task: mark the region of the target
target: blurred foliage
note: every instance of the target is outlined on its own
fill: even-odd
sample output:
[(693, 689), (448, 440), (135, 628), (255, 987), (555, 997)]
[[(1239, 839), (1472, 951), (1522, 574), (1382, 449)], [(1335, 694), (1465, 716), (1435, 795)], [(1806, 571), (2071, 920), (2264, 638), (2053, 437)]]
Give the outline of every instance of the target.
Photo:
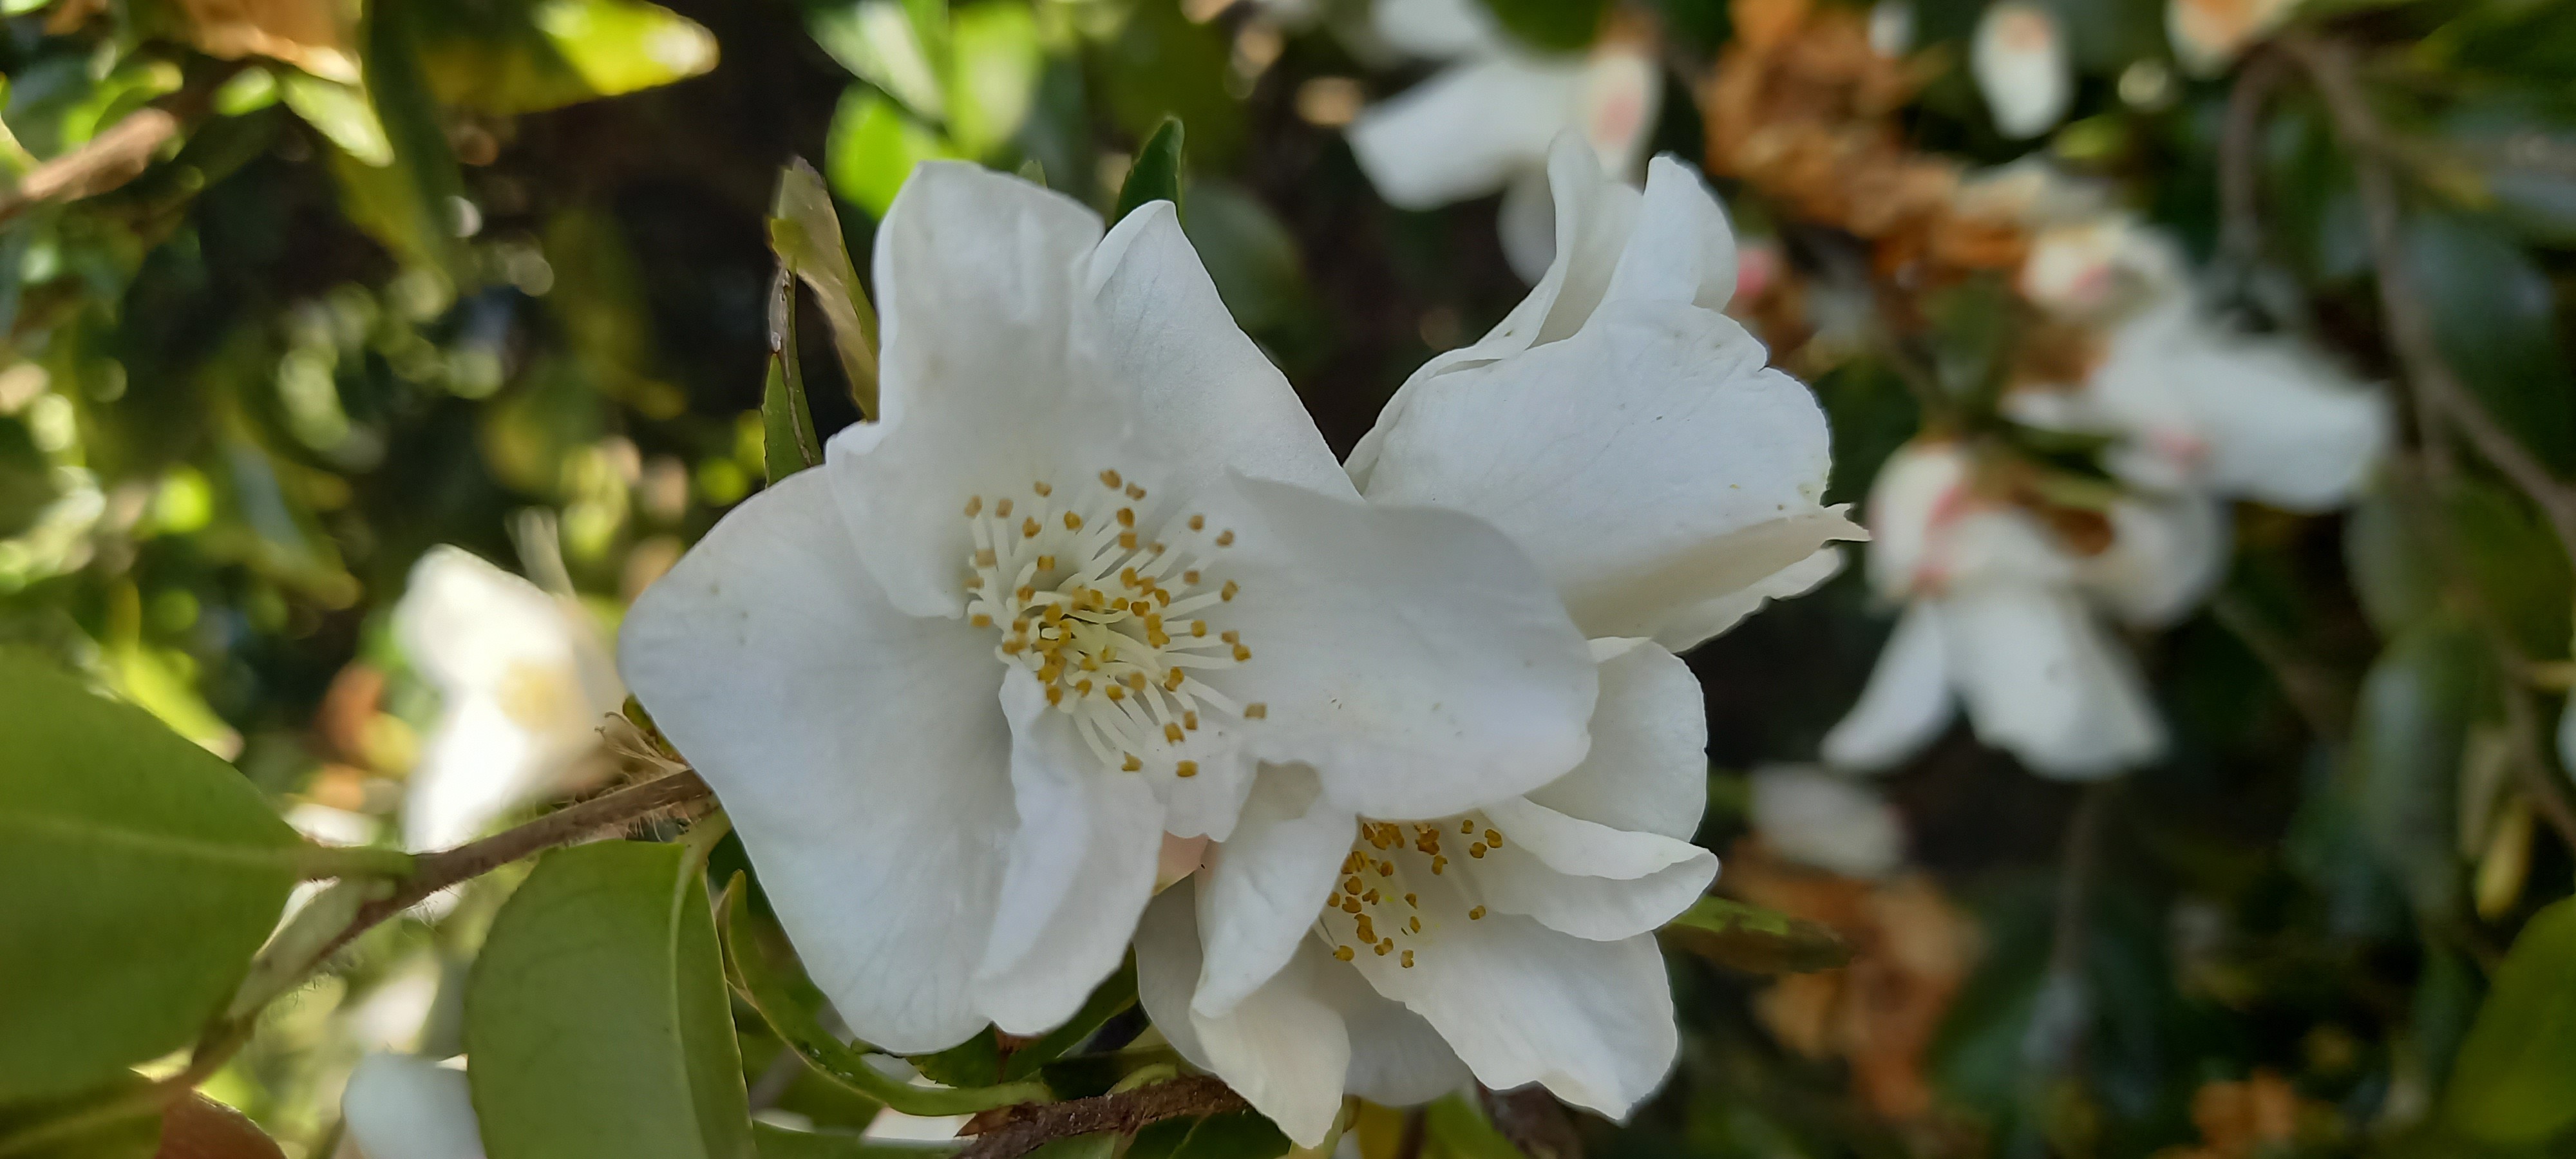
[[(207, 800), (163, 819), (15, 787), (11, 774), (66, 727), (157, 745), (169, 739), (53, 689), (35, 656), (79, 672), (221, 758), (299, 829), (340, 842), (379, 845), (438, 705), (389, 627), (409, 567), (434, 543), (563, 578), (605, 611), (635, 596), (728, 508), (873, 407), (870, 226), (921, 160), (954, 156), (1028, 174), (1110, 213), (1131, 189), (1185, 197), (1185, 226), (1238, 319), (1290, 375), (1335, 447), (1348, 449), (1414, 365), (1485, 330), (1523, 295), (1495, 241), (1495, 198), (1419, 214), (1386, 208), (1338, 139), (1351, 96), (1386, 97), (1425, 73), (1366, 33), (1362, 4), (1175, 0), (265, 0), (16, 0), (0, 7), (0, 179), (0, 481), (0, 861), (15, 879), (65, 883), (53, 909), (0, 916), (0, 966), (43, 937), (185, 982), (100, 1023), (93, 1057), (16, 1029), (22, 1006), (0, 1003), (0, 1135), (121, 1089), (74, 1091), (139, 1063), (157, 1076), (238, 977), (286, 871), (96, 864), (97, 850), (27, 839), (23, 818), (72, 813), (218, 845), (283, 841), (212, 761), (176, 760)], [(1731, 853), (1719, 898), (1671, 938), (1686, 1031), (1676, 1079), (1628, 1125), (1578, 1124), (1597, 1156), (2576, 1155), (2576, 950), (2564, 760), (2546, 740), (2569, 683), (2571, 569), (2542, 506), (2477, 458), (2430, 480), (2417, 447), (2340, 518), (2239, 509), (2234, 564), (2213, 607), (2141, 646), (2175, 753), (2109, 789), (2040, 781), (1959, 732), (1885, 782), (1914, 849), (1906, 875), (1868, 883), (1770, 869), (1725, 774), (1700, 839)], [(1903, 0), (1922, 83), (1891, 115), (1904, 156), (1981, 167), (2033, 154), (2115, 184), (2123, 201), (2175, 233), (2227, 302), (2396, 380), (2352, 154), (2323, 101), (2264, 48), (2208, 78), (2177, 61), (2161, 0), (2054, 0), (2080, 80), (2063, 127), (2035, 143), (2004, 140), (1961, 65), (1985, 0)], [(2550, 470), (2575, 474), (2576, 6), (2511, 0), (2319, 0), (2299, 27), (2355, 46), (2403, 188), (2403, 254), (2442, 355), (2502, 428)], [(753, 1014), (725, 1042), (710, 932), (643, 903), (699, 884), (623, 846), (562, 853), (375, 928), (261, 1018), (247, 1046), (203, 1087), (303, 1157), (330, 1154), (347, 1069), (367, 1049), (446, 1055), (499, 1030), (464, 997), (502, 968), (474, 951), (568, 873), (618, 873), (637, 906), (581, 918), (668, 950), (634, 986), (690, 984), (674, 1028), (694, 1081), (737, 1063), (764, 1113), (760, 1154), (851, 1154), (877, 1103), (810, 1070)], [(1888, 453), (1923, 424), (1979, 409), (2027, 334), (1990, 277), (1923, 284), (1901, 344), (1881, 341), (1871, 246), (1787, 196), (1721, 181), (1738, 226), (1802, 272), (1799, 371), (1833, 415), (1836, 500), (1858, 501)], [(1859, 575), (1774, 607), (1697, 653), (1718, 769), (1805, 757), (1857, 694), (1885, 628)], [(1655, 28), (1677, 70), (1695, 75), (1788, 2), (1491, 0), (1494, 18), (1536, 50), (1577, 51), (1607, 28)], [(1147, 1132), (1128, 1155), (1259, 1154), (1261, 1125), (1208, 1119)], [(1510, 1155), (1486, 1109), (1452, 1098), (1427, 1111), (1425, 1155)], [(2232, 250), (2219, 170), (2238, 147), (2263, 207), (2255, 253)], [(2276, 75), (2267, 117), (2231, 144), (2230, 102), (2257, 60)], [(1698, 160), (1705, 145), (1683, 78), (1653, 143)], [(619, 1022), (604, 974), (558, 981), (566, 1016)], [(187, 914), (145, 914), (146, 874), (192, 874)], [(1067, 1060), (1041, 1070), (1059, 1090), (1100, 1090), (1120, 1076)], [(1370, 1159), (1396, 1154), (1405, 1125), (1364, 1116), (1355, 1132)], [(2008, 430), (2014, 453), (2063, 466), (2093, 453)], [(176, 129), (135, 154), (116, 135), (153, 109)], [(156, 1133), (128, 1125), (93, 1153), (150, 1155)], [(544, 1129), (545, 1107), (495, 1114), (494, 1137)], [(677, 1124), (714, 1095), (682, 1082), (660, 1108)], [(1153, 143), (1171, 116), (1187, 124), (1188, 164)], [(1141, 1029), (1108, 999), (1095, 1044)], [(62, 195), (35, 182), (108, 157)]]

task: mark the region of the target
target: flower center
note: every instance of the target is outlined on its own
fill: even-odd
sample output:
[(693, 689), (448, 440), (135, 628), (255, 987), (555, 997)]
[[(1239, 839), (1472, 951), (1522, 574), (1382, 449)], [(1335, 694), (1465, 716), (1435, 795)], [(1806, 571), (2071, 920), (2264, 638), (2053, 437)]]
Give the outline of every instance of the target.
[[(1363, 951), (1382, 957), (1396, 954), (1400, 968), (1413, 968), (1418, 945), (1454, 915), (1473, 922), (1486, 916), (1485, 905), (1471, 901), (1473, 890), (1461, 879), (1451, 888), (1437, 890), (1427, 908), (1418, 889), (1421, 876), (1447, 877), (1454, 853), (1478, 860), (1503, 844), (1503, 834), (1478, 812), (1438, 821), (1405, 823), (1365, 820), (1359, 822), (1358, 837), (1342, 866), (1342, 878), (1315, 926), (1340, 961), (1351, 962)], [(1442, 912), (1444, 905), (1460, 913)]]
[(970, 623), (999, 630), (998, 659), (1033, 672), (1053, 709), (1066, 715), (1091, 751), (1110, 769), (1194, 777), (1229, 723), (1266, 717), (1266, 704), (1238, 702), (1206, 683), (1205, 674), (1249, 663), (1253, 651), (1224, 620), (1241, 586), (1221, 573), (1236, 533), (1212, 526), (1203, 514), (1167, 506), (1153, 532), (1139, 530), (1149, 523), (1148, 489), (1106, 469), (1096, 481), (1064, 488), (1039, 480), (1022, 496), (970, 499), (963, 510), (975, 542), (966, 585)]

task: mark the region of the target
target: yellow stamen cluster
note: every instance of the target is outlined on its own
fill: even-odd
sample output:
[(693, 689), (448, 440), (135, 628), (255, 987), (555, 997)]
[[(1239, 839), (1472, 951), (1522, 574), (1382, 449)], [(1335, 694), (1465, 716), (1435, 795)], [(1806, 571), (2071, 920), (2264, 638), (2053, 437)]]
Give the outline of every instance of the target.
[[(1317, 932), (1334, 945), (1333, 956), (1344, 963), (1354, 961), (1362, 950), (1380, 958), (1396, 954), (1400, 968), (1413, 968), (1416, 948), (1399, 948), (1400, 943), (1424, 938), (1426, 930), (1421, 894), (1406, 887), (1413, 873), (1445, 878), (1450, 861), (1444, 849), (1448, 823), (1404, 823), (1362, 820), (1356, 840), (1341, 866), (1341, 876), (1318, 921)], [(1462, 836), (1485, 838), (1471, 844), (1470, 857), (1481, 857), (1502, 844), (1500, 832), (1473, 816), (1463, 819)], [(1472, 880), (1462, 878), (1437, 895), (1468, 901), (1475, 891)], [(1463, 910), (1466, 920), (1482, 920), (1487, 908), (1479, 903)], [(1431, 911), (1431, 930), (1437, 932), (1441, 914)]]
[(1235, 579), (1221, 579), (1223, 549), (1234, 541), (1230, 529), (1209, 534), (1204, 514), (1152, 516), (1146, 487), (1113, 469), (1098, 472), (1099, 490), (1034, 482), (1028, 498), (973, 496), (963, 506), (974, 539), (965, 586), (970, 624), (1001, 629), (996, 656), (1035, 675), (1050, 706), (1065, 714), (1105, 767), (1130, 772), (1166, 770), (1181, 778), (1196, 777), (1210, 748), (1203, 723), (1221, 730), (1228, 721), (1266, 718), (1264, 703), (1239, 704), (1201, 677), (1250, 662), (1253, 651), (1234, 630), (1212, 632), (1208, 620), (1242, 591)]

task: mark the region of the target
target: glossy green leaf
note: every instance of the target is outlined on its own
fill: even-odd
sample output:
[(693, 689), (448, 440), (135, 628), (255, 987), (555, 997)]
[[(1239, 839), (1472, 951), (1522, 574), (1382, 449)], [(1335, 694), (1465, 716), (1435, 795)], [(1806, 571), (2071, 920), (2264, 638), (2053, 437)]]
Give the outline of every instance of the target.
[(957, 158), (961, 153), (935, 130), (903, 111), (883, 94), (859, 85), (846, 92), (835, 112), (827, 140), (826, 165), (832, 189), (873, 216), (881, 219), (912, 170), (925, 160)]
[(2462, 1132), (2491, 1143), (2508, 1144), (2538, 1142), (2576, 1125), (2576, 984), (2576, 899), (2561, 899), (2528, 921), (2493, 977), (2493, 985), (2457, 1058), (2447, 1096), (2447, 1118)]
[(1842, 937), (1823, 925), (1720, 897), (1705, 896), (1659, 932), (1666, 943), (1742, 971), (1757, 973), (1802, 973), (1839, 967), (1849, 961), (1853, 950)]
[(864, 417), (876, 415), (878, 364), (878, 319), (847, 248), (834, 204), (822, 178), (800, 158), (782, 171), (769, 222), (770, 242), (780, 261), (808, 285), (829, 322), (836, 351), (854, 401)]
[(997, 1036), (990, 1029), (950, 1049), (931, 1054), (911, 1056), (908, 1060), (929, 1079), (951, 1086), (979, 1086), (1030, 1078), (1044, 1066), (1082, 1044), (1110, 1018), (1134, 1005), (1138, 998), (1133, 960), (1095, 989), (1075, 1015), (1063, 1025), (1011, 1052), (1005, 1060)]
[(2508, 92), (2474, 92), (2443, 116), (2442, 140), (2478, 178), (2479, 208), (2491, 210), (2525, 236), (2559, 246), (2576, 245), (2576, 108), (2538, 94)]
[(465, 1046), (473, 1062), (469, 1074), (487, 1153), (495, 1159), (551, 1159), (571, 1155), (614, 1155), (644, 1159), (749, 1159), (754, 1153), (745, 1091), (701, 865), (684, 845), (612, 841), (548, 852), (499, 913), (470, 976), (465, 997)]
[(2554, 655), (2569, 638), (2571, 581), (2568, 560), (2552, 532), (2522, 497), (2497, 485), (2466, 481), (2454, 487), (2444, 513), (2448, 519), (2447, 538), (2458, 568), (2475, 587), (2483, 607), (2527, 655)]
[(386, 218), (398, 232), (385, 240), (410, 259), (444, 270), (452, 283), (460, 282), (462, 256), (456, 241), (465, 207), (463, 180), (421, 61), (419, 23), (427, 0), (378, 0), (368, 5), (362, 28), (363, 64), (370, 99), (391, 149), (396, 180), (383, 191), (389, 197)]
[(809, 408), (796, 345), (794, 282), (783, 273), (773, 293), (771, 316), (771, 352), (764, 384), (762, 407), (764, 463), (768, 482), (773, 485), (798, 471), (821, 464), (822, 451)]
[(1086, 82), (1107, 107), (1115, 127), (1139, 142), (1150, 137), (1166, 119), (1177, 117), (1190, 125), (1191, 149), (1203, 168), (1222, 171), (1232, 164), (1247, 142), (1245, 105), (1228, 90), (1235, 77), (1231, 41), (1219, 22), (1195, 23), (1186, 17), (1178, 4), (1148, 3), (1136, 5), (1113, 39), (1099, 46)]
[(892, 1078), (865, 1062), (866, 1047), (844, 1042), (823, 1027), (812, 1007), (797, 997), (799, 992), (813, 989), (798, 967), (776, 964), (764, 948), (747, 906), (741, 904), (742, 879), (738, 877), (725, 893), (721, 922), (728, 975), (736, 993), (757, 1011), (772, 1031), (816, 1071), (900, 1112), (928, 1116), (962, 1114), (1052, 1098), (1042, 1083), (1024, 1082), (973, 1088), (923, 1088)]
[(0, 537), (15, 536), (34, 524), (58, 491), (47, 459), (35, 444), (25, 424), (12, 416), (0, 416)]
[(2418, 915), (2437, 918), (2457, 912), (2462, 873), (2456, 850), (2457, 773), (2467, 729), (2483, 694), (2484, 644), (2472, 629), (2446, 616), (2423, 621), (2392, 642), (2371, 668), (2362, 688), (2349, 760), (2360, 826), (2377, 855), (2402, 883)]
[(2391, 487), (2380, 486), (2363, 495), (2346, 518), (2343, 540), (2345, 563), (2363, 610), (2384, 639), (2393, 638), (2438, 607), (2442, 581), (2440, 562), (2426, 546), (2417, 523), (2422, 514), (2411, 509), (2409, 498)]
[(94, 696), (76, 679), (27, 652), (0, 652), (0, 848), (0, 1067), (0, 1100), (63, 1095), (106, 1081), (131, 1065), (185, 1046), (231, 996), (297, 880), (300, 840), (240, 773), (133, 706)]
[(1054, 1140), (1026, 1153), (1028, 1159), (1113, 1159), (1124, 1136), (1111, 1132), (1100, 1132), (1092, 1134)]
[(1166, 118), (1140, 149), (1122, 185), (1112, 217), (1113, 222), (1156, 200), (1172, 202), (1177, 212), (1183, 208), (1183, 168), (1185, 157), (1185, 129), (1179, 118)]
[(1574, 51), (1584, 48), (1596, 38), (1610, 6), (1606, 0), (1482, 0), (1483, 4), (1513, 36), (1536, 48), (1554, 51)]
[(945, 31), (945, 13), (916, 13), (904, 0), (861, 0), (857, 3), (818, 7), (809, 18), (809, 27), (816, 43), (856, 76), (894, 98), (920, 117), (938, 121), (947, 117), (945, 78), (938, 58)]
[(2572, 372), (2561, 333), (2556, 290), (2548, 273), (2510, 237), (2488, 223), (2435, 214), (2419, 214), (2410, 221), (2405, 241), (2409, 266), (2432, 320), (2443, 356), (2503, 426), (2561, 472), (2576, 468), (2576, 393), (2565, 389)]
[(124, 1114), (150, 1084), (140, 1075), (126, 1070), (95, 1089), (69, 1096), (0, 1105), (0, 1153), (15, 1159), (152, 1159), (160, 1149), (163, 1116), (146, 1109)]
[(1310, 304), (1305, 274), (1295, 237), (1266, 205), (1242, 187), (1216, 179), (1189, 182), (1190, 212), (1181, 224), (1232, 316), (1249, 331), (1292, 324)]
[(704, 27), (663, 7), (640, 0), (503, 0), (473, 4), (446, 4), (422, 11), (420, 31), (424, 69), (431, 92), (443, 103), (500, 115), (535, 112), (661, 86), (709, 71), (718, 61), (718, 43)]
[(946, 123), (951, 137), (967, 154), (983, 158), (1010, 141), (1028, 117), (1046, 61), (1035, 14), (1028, 5), (1012, 0), (987, 0), (957, 9), (950, 24), (952, 66), (948, 84)]
[(365, 92), (356, 86), (326, 80), (298, 70), (284, 70), (276, 85), (284, 103), (308, 124), (352, 158), (368, 166), (381, 167), (394, 162), (393, 147)]

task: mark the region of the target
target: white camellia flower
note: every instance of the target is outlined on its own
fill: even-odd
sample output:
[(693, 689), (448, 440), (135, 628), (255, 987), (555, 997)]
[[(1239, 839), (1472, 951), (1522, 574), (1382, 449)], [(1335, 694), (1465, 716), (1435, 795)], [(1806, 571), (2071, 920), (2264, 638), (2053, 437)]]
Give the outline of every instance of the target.
[(1705, 800), (1705, 716), (1697, 683), (1672, 651), (1699, 643), (1772, 597), (1798, 593), (1832, 572), (1827, 540), (1861, 533), (1820, 500), (1828, 468), (1825, 417), (1802, 385), (1765, 366), (1762, 346), (1720, 310), (1737, 280), (1730, 230), (1707, 188), (1681, 163), (1659, 158), (1643, 193), (1604, 176), (1588, 147), (1571, 137), (1551, 157), (1560, 236), (1570, 239), (1528, 300), (1478, 344), (1432, 360), (1396, 396), (1348, 465), (1372, 502), (1431, 503), (1480, 515), (1511, 534), (1538, 562), (1592, 641), (1601, 687), (1586, 761), (1550, 785), (1457, 813), (1368, 813), (1334, 805), (1302, 769), (1265, 769), (1235, 834), (1207, 851), (1204, 871), (1158, 898), (1138, 934), (1139, 987), (1148, 1011), (1184, 1056), (1220, 1075), (1303, 1145), (1324, 1137), (1346, 1091), (1389, 1104), (1421, 1102), (1473, 1078), (1497, 1089), (1538, 1082), (1569, 1102), (1623, 1116), (1663, 1080), (1677, 1048), (1670, 994), (1651, 932), (1693, 903), (1716, 872), (1715, 857), (1689, 843)]
[(2106, 211), (2040, 227), (2018, 281), (2026, 297), (2061, 317), (2108, 329), (2108, 340), (2084, 381), (2059, 389), (2020, 390), (2007, 403), (2014, 416), (2032, 425), (2113, 435), (2121, 440), (2105, 461), (2114, 474), (2135, 487), (2158, 493), (2206, 492), (2244, 497), (2292, 511), (2319, 511), (2343, 504), (2358, 489), (2389, 440), (2391, 422), (2385, 398), (2350, 377), (2312, 346), (2291, 337), (2240, 334), (2212, 318), (2186, 284), (2176, 243), (2126, 214)]
[(411, 1054), (373, 1053), (362, 1059), (350, 1075), (342, 1097), (342, 1112), (348, 1136), (369, 1159), (481, 1159), (484, 1155), (466, 1073)]
[(1821, 752), (1835, 766), (1866, 770), (1893, 767), (1939, 736), (1963, 701), (1979, 739), (2011, 752), (2037, 773), (2076, 780), (2107, 776), (2158, 758), (2166, 737), (2131, 658), (2103, 623), (2092, 602), (2106, 598), (2142, 618), (2196, 602), (2214, 576), (2210, 560), (2223, 561), (2223, 525), (2206, 501), (2164, 507), (2133, 502), (2112, 513), (2115, 535), (2129, 544), (2088, 560), (2069, 550), (2036, 516), (1981, 492), (1970, 455), (1953, 442), (1931, 441), (1901, 448), (1883, 467), (1869, 499), (1869, 575), (1880, 594), (1906, 608), (1856, 706), (1826, 737)]
[(2047, 133), (2062, 120), (2072, 101), (2075, 81), (2063, 29), (2057, 17), (2041, 5), (2020, 0), (2002, 0), (1987, 7), (1974, 33), (1970, 53), (1971, 71), (2002, 135), (2012, 139), (2028, 139)]
[(1626, 178), (1635, 176), (1659, 111), (1662, 80), (1651, 52), (1621, 36), (1607, 37), (1585, 56), (1542, 54), (1509, 38), (1478, 0), (1377, 0), (1374, 10), (1377, 31), (1390, 45), (1418, 57), (1457, 62), (1428, 80), (1364, 112), (1347, 132), (1355, 157), (1383, 198), (1402, 209), (1428, 209), (1501, 191), (1506, 193), (1499, 223), (1506, 255), (1523, 277), (1534, 281), (1548, 268), (1554, 249), (1548, 175), (1550, 148), (1560, 135), (1572, 130), (1592, 146), (1602, 166)]
[(717, 791), (807, 967), (857, 1035), (898, 1053), (944, 1048), (992, 1022), (1015, 1034), (1056, 1026), (1117, 966), (1153, 887), (1164, 836), (1228, 838), (1262, 761), (1305, 766), (1330, 807), (1372, 816), (1443, 816), (1540, 786), (1582, 760), (1598, 683), (1581, 635), (1525, 554), (1494, 528), (1457, 512), (1362, 503), (1283, 377), (1231, 321), (1166, 202), (1145, 206), (1109, 230), (1079, 202), (1017, 178), (936, 162), (914, 173), (878, 231), (874, 279), (882, 310), (883, 417), (834, 436), (822, 466), (788, 478), (733, 510), (628, 614), (620, 650), (628, 679), (663, 730)]
[(393, 630), (401, 648), (442, 697), (441, 713), (410, 776), (402, 823), (406, 848), (420, 850), (451, 846), (473, 838), (503, 814), (563, 789), (600, 742), (600, 718), (619, 709), (627, 695), (591, 616), (571, 597), (554, 595), (461, 549), (440, 545), (420, 558), (393, 613)]

